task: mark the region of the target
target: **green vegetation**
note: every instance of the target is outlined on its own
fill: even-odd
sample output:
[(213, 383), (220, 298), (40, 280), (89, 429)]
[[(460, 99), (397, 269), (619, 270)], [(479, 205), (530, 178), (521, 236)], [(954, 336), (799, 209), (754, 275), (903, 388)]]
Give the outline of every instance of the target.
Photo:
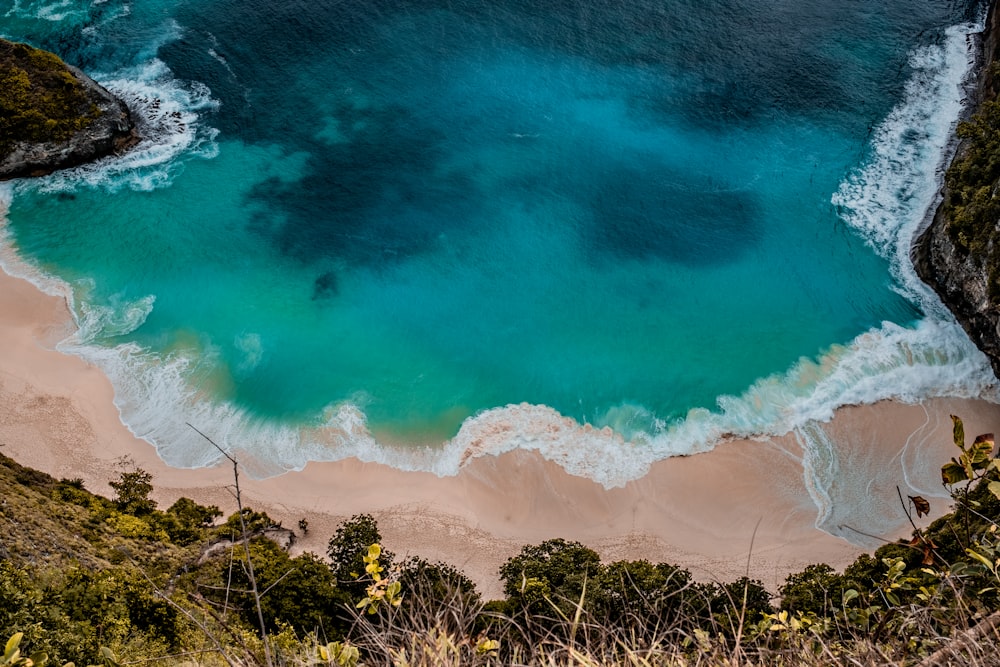
[(57, 56), (24, 44), (0, 40), (0, 158), (6, 155), (17, 141), (46, 142), (65, 140), (78, 131), (87, 127), (101, 112), (89, 101), (83, 87)]
[[(993, 304), (1000, 304), (1000, 248), (995, 241), (997, 234), (997, 222), (1000, 218), (1000, 107), (1000, 100), (992, 99), (981, 104), (976, 114), (967, 121), (959, 123), (956, 133), (963, 143), (958, 154), (948, 169), (945, 176), (946, 196), (943, 206), (949, 235), (959, 250), (973, 256), (986, 271), (989, 297)], [(1000, 64), (994, 62), (991, 67), (995, 75), (1000, 73)]]
[[(1000, 480), (992, 435), (980, 436), (967, 446), (961, 420), (955, 419), (956, 457), (942, 467), (942, 481), (952, 493), (954, 512), (913, 533), (912, 540), (888, 544), (839, 573), (819, 563), (789, 576), (775, 598), (758, 582), (745, 578), (729, 583), (697, 582), (685, 568), (642, 560), (602, 563), (597, 553), (578, 542), (556, 539), (526, 546), (499, 569), (505, 598), (484, 602), (471, 581), (453, 566), (412, 558), (400, 563), (383, 547), (376, 520), (362, 514), (343, 522), (329, 541), (328, 562), (308, 553), (294, 557), (265, 535), (277, 528), (267, 514), (244, 508), (216, 526), (219, 510), (181, 498), (164, 513), (150, 498), (154, 480), (127, 462), (111, 485), (114, 500), (90, 494), (78, 480), (57, 480), (0, 456), (0, 521), (10, 528), (0, 536), (0, 639), (12, 638), (1, 666), (100, 662), (107, 667), (148, 661), (226, 665), (737, 665), (861, 665), (1000, 664), (995, 647), (1000, 631)], [(927, 512), (926, 500), (914, 495), (899, 511)]]

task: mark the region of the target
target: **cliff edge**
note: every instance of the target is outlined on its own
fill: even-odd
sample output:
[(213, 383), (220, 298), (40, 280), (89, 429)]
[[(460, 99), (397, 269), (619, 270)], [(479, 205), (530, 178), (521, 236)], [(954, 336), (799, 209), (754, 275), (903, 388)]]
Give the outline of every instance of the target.
[(992, 2), (979, 43), (978, 64), (979, 74), (973, 92), (972, 116), (960, 123), (957, 132), (961, 142), (946, 173), (942, 200), (929, 226), (915, 241), (911, 254), (917, 272), (923, 281), (934, 289), (974, 342), (989, 358), (995, 375), (1000, 376), (1000, 101), (997, 94), (1000, 83), (1000, 14), (996, 2)]
[(78, 69), (63, 62), (56, 55), (22, 44), (0, 39), (0, 180), (29, 176), (39, 176), (124, 151), (139, 141), (132, 118), (124, 103)]

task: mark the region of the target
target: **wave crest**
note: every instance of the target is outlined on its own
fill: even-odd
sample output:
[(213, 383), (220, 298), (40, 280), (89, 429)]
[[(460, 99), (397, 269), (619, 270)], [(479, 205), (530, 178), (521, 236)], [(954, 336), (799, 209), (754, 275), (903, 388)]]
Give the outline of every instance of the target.
[[(910, 241), (932, 206), (955, 122), (962, 108), (961, 86), (972, 64), (968, 39), (978, 26), (965, 24), (948, 29), (942, 44), (914, 50), (910, 62), (913, 73), (902, 101), (874, 131), (869, 159), (846, 179), (832, 199), (843, 220), (889, 260), (899, 290), (922, 307), (927, 316), (911, 328), (888, 322), (813, 359), (803, 359), (786, 372), (761, 379), (740, 396), (720, 396), (717, 411), (695, 409), (677, 423), (658, 423), (640, 406), (621, 405), (607, 413), (598, 427), (579, 423), (546, 406), (522, 404), (487, 409), (465, 421), (456, 437), (438, 447), (388, 447), (373, 438), (360, 407), (347, 402), (330, 405), (314, 426), (298, 427), (265, 422), (234, 404), (207, 396), (191, 378), (204, 379), (212, 352), (155, 354), (132, 343), (110, 347), (95, 345), (95, 341), (130, 331), (142, 323), (154, 307), (154, 296), (118, 304), (110, 310), (82, 308), (77, 322), (80, 332), (59, 347), (99, 366), (114, 383), (117, 407), (132, 433), (153, 443), (164, 461), (182, 468), (215, 464), (219, 456), (186, 422), (193, 423), (229, 451), (237, 452), (251, 475), (265, 476), (303, 467), (308, 461), (353, 458), (452, 476), (472, 458), (520, 449), (534, 450), (569, 471), (613, 488), (644, 475), (656, 459), (705, 451), (726, 438), (808, 432), (812, 424), (829, 420), (837, 407), (895, 398), (909, 403), (936, 396), (1000, 398), (987, 360), (916, 276), (908, 260)], [(149, 189), (167, 185), (182, 156), (213, 156), (215, 132), (203, 126), (198, 115), (216, 105), (206, 87), (180, 84), (159, 60), (110, 78), (107, 86), (137, 108), (150, 137), (125, 157), (107, 160), (47, 179), (43, 188), (60, 189), (79, 185)], [(73, 299), (69, 287), (16, 262), (10, 238), (3, 236), (1, 262), (10, 273), (35, 272), (37, 283)], [(838, 465), (819, 449), (808, 451), (805, 465), (821, 465), (827, 473), (812, 475), (817, 480), (829, 478)], [(251, 335), (242, 341), (248, 364), (254, 363), (261, 343)], [(813, 496), (822, 508), (823, 484), (816, 482)]]

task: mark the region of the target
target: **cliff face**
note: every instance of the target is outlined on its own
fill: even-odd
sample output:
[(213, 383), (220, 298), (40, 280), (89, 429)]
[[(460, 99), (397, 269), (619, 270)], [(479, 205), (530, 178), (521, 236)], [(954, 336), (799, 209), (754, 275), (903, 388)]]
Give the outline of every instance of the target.
[[(3, 85), (0, 118), (4, 125), (0, 155), (0, 180), (46, 174), (56, 170), (75, 166), (127, 149), (139, 141), (134, 123), (126, 106), (108, 91), (78, 69), (62, 62), (50, 54), (27, 46), (0, 40), (0, 75)], [(44, 103), (51, 105), (53, 99), (66, 101), (56, 117), (51, 110), (40, 107)]]
[[(929, 227), (916, 239), (912, 252), (912, 258), (918, 274), (940, 297), (966, 331), (972, 340), (989, 358), (995, 374), (1000, 378), (1000, 301), (997, 297), (998, 285), (991, 285), (996, 279), (995, 257), (1000, 248), (1000, 232), (995, 218), (989, 218), (990, 229), (985, 229), (981, 235), (987, 241), (977, 243), (972, 249), (949, 227), (955, 208), (948, 205), (952, 194), (946, 186), (943, 201), (938, 208)], [(984, 33), (981, 37), (978, 61), (980, 74), (974, 91), (976, 108), (997, 98), (997, 87), (1000, 83), (993, 65), (1000, 55), (1000, 12), (995, 1), (990, 8)], [(963, 159), (971, 149), (967, 141), (958, 147), (953, 165)], [(991, 199), (1000, 196), (994, 184)]]

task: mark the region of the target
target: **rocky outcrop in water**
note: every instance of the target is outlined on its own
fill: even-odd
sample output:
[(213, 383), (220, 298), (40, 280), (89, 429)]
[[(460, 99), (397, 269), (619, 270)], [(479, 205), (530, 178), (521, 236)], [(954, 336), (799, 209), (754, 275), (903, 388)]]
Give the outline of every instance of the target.
[(139, 141), (133, 120), (126, 105), (80, 70), (64, 63), (53, 55), (26, 45), (0, 40), (0, 180), (48, 174), (56, 170), (72, 167), (126, 150)]
[[(959, 231), (956, 224), (956, 206), (952, 191), (946, 186), (943, 200), (927, 229), (916, 239), (912, 252), (913, 263), (922, 280), (932, 287), (963, 327), (975, 344), (989, 357), (995, 374), (1000, 378), (1000, 274), (998, 262), (1000, 255), (1000, 220), (994, 215), (987, 216), (972, 233), (976, 238), (970, 241), (968, 230)], [(1000, 12), (995, 1), (990, 8), (984, 33), (980, 36), (979, 75), (975, 88), (969, 93), (974, 96), (971, 110), (975, 112), (997, 98), (998, 74), (997, 60), (1000, 55)], [(947, 180), (956, 186), (954, 167), (974, 149), (967, 140), (959, 145)], [(995, 182), (987, 189), (989, 200), (1000, 198), (1000, 182)]]

